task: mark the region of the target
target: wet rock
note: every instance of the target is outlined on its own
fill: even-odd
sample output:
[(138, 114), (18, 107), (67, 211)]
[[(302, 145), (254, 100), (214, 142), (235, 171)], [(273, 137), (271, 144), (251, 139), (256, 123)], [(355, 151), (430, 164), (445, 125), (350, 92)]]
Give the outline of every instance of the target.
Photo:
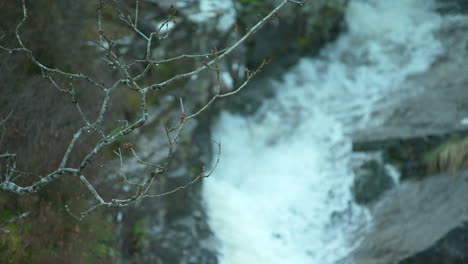
[[(320, 49), (325, 45), (336, 38), (343, 29), (342, 23), (348, 0), (334, 0), (330, 1), (310, 1), (306, 4), (301, 6), (289, 2), (279, 13), (277, 17), (270, 23), (266, 25), (245, 43), (245, 60), (239, 64), (241, 72), (246, 67), (252, 71), (266, 58), (272, 59), (271, 65), (267, 65), (261, 73), (235, 97), (229, 98), (217, 105), (218, 108), (242, 114), (249, 115), (255, 112), (265, 101), (274, 96), (271, 80), (279, 77), (291, 67), (297, 63), (301, 56), (308, 55), (317, 55)], [(245, 4), (236, 5), (238, 16), (238, 32), (244, 32), (260, 20), (262, 16), (266, 15), (267, 10), (271, 10), (282, 1), (269, 2), (265, 1), (244, 1)], [(233, 76), (234, 82), (237, 86), (242, 79), (244, 75), (240, 72), (238, 76)]]
[(357, 204), (365, 205), (379, 198), (383, 193), (391, 188), (394, 184), (393, 180), (387, 171), (384, 165), (376, 160), (372, 160), (363, 164), (355, 170), (356, 177), (352, 189), (353, 195), (355, 200)]
[(375, 151), (381, 151), (384, 162), (391, 164), (397, 168), (400, 174), (400, 179), (405, 180), (411, 178), (415, 178), (419, 179), (427, 175), (427, 169), (423, 160), (424, 154), (442, 142), (445, 137), (433, 136), (435, 137), (426, 137), (406, 139), (395, 139), (359, 142), (353, 142), (353, 150), (362, 152)]
[(435, 244), (429, 248), (399, 262), (401, 264), (462, 264), (468, 262), (468, 223), (464, 222), (463, 224), (448, 233)]
[(424, 250), (430, 247), (452, 230), (468, 220), (468, 204), (464, 201), (468, 200), (468, 173), (466, 172), (450, 173), (431, 176), (422, 181), (407, 181), (387, 193), (381, 201), (371, 208), (371, 213), (373, 217), (373, 224), (368, 230), (356, 236), (364, 235), (364, 239), (353, 251), (349, 258), (341, 263), (382, 264), (395, 263)]
[(466, 142), (466, 131), (441, 135), (420, 137), (407, 139), (398, 139), (364, 142), (355, 142), (352, 148), (356, 151), (372, 152), (381, 151), (383, 161), (395, 165), (401, 172), (401, 185), (383, 195), (381, 199), (371, 204), (370, 211), (373, 216), (373, 226), (365, 233), (363, 242), (352, 254), (353, 261), (364, 264), (395, 263), (399, 261), (403, 264), (436, 263), (462, 263), (468, 259), (467, 251), (468, 243), (465, 239), (468, 234), (466, 222), (468, 215), (468, 208), (464, 202), (466, 198), (463, 189), (468, 182), (465, 162)]
[[(299, 6), (295, 5), (289, 5), (282, 12), (283, 17), (292, 24), (297, 25), (293, 28), (292, 32), (295, 38), (293, 42), (297, 49), (301, 52), (307, 54), (315, 54), (319, 51), (323, 44), (335, 39), (343, 28), (342, 24), (347, 5), (349, 1), (347, 0), (321, 0), (317, 1), (309, 1), (307, 4)], [(296, 18), (293, 20), (289, 19), (291, 18)]]
[[(343, 28), (342, 24), (348, 0), (334, 0), (328, 1), (322, 0), (320, 1), (310, 1), (306, 4), (302, 5), (291, 3), (286, 4), (279, 12), (277, 17), (268, 24), (247, 42), (248, 50), (248, 57), (247, 66), (251, 68), (259, 64), (265, 57), (271, 57), (277, 61), (297, 59), (297, 55), (316, 55), (323, 45), (335, 39)], [(243, 5), (237, 5), (239, 15), (238, 20), (238, 24), (241, 28), (240, 30), (245, 31), (256, 23), (267, 14), (267, 10), (271, 10), (282, 1), (278, 0), (273, 2), (263, 1), (255, 1), (255, 3), (246, 3)]]
[(359, 141), (353, 143), (353, 151), (364, 152), (381, 151), (383, 161), (396, 167), (399, 171), (401, 180), (416, 179), (420, 180), (429, 175), (446, 172), (453, 172), (465, 168), (465, 153), (468, 149), (466, 145), (465, 139), (468, 134), (466, 130), (451, 133), (438, 135), (432, 135), (403, 139), (394, 139), (370, 141)]
[(398, 98), (398, 102), (387, 108), (374, 111), (372, 118), (378, 120), (383, 120), (381, 124), (369, 127), (353, 134), (354, 141), (363, 141), (391, 139), (398, 138), (402, 139), (433, 135), (439, 135), (467, 129), (468, 121), (468, 104), (466, 104), (468, 97), (466, 90), (468, 83), (468, 75), (465, 74), (468, 40), (467, 32), (468, 28), (468, 17), (458, 17), (457, 23), (453, 23), (435, 34), (442, 42), (445, 53), (440, 55), (426, 72), (412, 76), (402, 85), (414, 87), (414, 93), (408, 94), (395, 94), (378, 103), (383, 105), (390, 99)]
[(466, 0), (438, 0), (436, 3), (438, 7), (437, 10), (443, 14), (468, 14), (468, 1)]

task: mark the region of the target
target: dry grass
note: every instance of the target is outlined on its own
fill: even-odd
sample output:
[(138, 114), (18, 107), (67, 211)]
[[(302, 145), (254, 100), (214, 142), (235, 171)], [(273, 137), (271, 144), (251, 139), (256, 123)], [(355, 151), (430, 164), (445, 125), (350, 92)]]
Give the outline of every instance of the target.
[(451, 140), (448, 142), (438, 147), (427, 155), (425, 160), (430, 173), (447, 172), (454, 172), (459, 170), (468, 168), (468, 136), (467, 138)]

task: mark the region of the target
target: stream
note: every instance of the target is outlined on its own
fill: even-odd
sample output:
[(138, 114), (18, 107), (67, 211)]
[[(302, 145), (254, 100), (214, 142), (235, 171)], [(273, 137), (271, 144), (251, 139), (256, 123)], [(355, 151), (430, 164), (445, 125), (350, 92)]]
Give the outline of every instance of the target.
[(336, 41), (323, 48), (320, 54), (313, 58), (302, 58), (298, 64), (283, 75), (281, 81), (270, 81), (276, 92), (275, 98), (266, 100), (256, 113), (248, 117), (223, 112), (212, 130), (214, 139), (222, 143), (221, 161), (214, 174), (203, 183), (203, 196), (209, 219), (209, 224), (217, 240), (220, 264), (264, 263), (269, 264), (332, 264), (347, 256), (363, 240), (358, 234), (372, 226), (373, 220), (367, 209), (354, 203), (350, 189), (354, 179), (352, 167), (352, 134), (379, 125), (383, 121), (371, 115), (376, 111), (386, 111), (403, 99), (423, 92), (425, 87), (409, 81), (422, 74), (446, 51), (435, 33), (444, 26), (449, 18), (434, 11), (435, 3), (425, 0), (403, 0), (383, 1), (350, 0), (345, 19), (346, 30)]

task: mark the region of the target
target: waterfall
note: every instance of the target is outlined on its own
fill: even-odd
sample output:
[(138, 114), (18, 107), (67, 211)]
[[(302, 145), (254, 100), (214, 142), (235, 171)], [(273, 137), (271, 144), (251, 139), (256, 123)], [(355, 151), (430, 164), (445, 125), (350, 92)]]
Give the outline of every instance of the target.
[(312, 58), (304, 58), (279, 81), (271, 81), (276, 90), (276, 97), (265, 102), (257, 113), (248, 118), (224, 112), (213, 128), (213, 138), (222, 143), (221, 161), (213, 176), (204, 182), (203, 194), (211, 227), (219, 243), (220, 263), (225, 264), (263, 263), (268, 264), (323, 264), (334, 263), (345, 256), (359, 244), (360, 238), (355, 236), (356, 231), (372, 224), (372, 220), (367, 211), (353, 202), (350, 190), (354, 176), (350, 163), (352, 155), (351, 135), (355, 131), (378, 125), (380, 121), (373, 119), (371, 113), (377, 109), (383, 111), (402, 98), (422, 91), (425, 87), (407, 86), (405, 81), (426, 71), (445, 50), (434, 34), (442, 25), (443, 17), (433, 11), (435, 4), (427, 0), (406, 0), (380, 1), (352, 0), (349, 4), (346, 15), (347, 30), (333, 43), (324, 48), (319, 56)]

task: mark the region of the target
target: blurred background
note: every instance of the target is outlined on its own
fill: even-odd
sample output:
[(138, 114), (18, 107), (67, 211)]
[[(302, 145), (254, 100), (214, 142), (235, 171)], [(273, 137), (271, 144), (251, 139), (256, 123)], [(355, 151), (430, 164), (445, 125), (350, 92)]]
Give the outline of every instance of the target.
[[(255, 70), (265, 58), (273, 60), (239, 94), (217, 101), (204, 113), (187, 124), (167, 173), (155, 181), (152, 193), (162, 193), (190, 182), (205, 168), (211, 168), (217, 158), (217, 150), (210, 139), (222, 142), (221, 162), (212, 176), (186, 189), (166, 197), (143, 200), (124, 208), (98, 209), (79, 222), (64, 209), (67, 204), (77, 214), (91, 205), (92, 197), (78, 179), (64, 176), (35, 194), (20, 196), (0, 191), (0, 263), (326, 263), (464, 263), (468, 257), (468, 245), (465, 241), (467, 213), (466, 196), (468, 153), (466, 126), (468, 117), (466, 61), (468, 54), (468, 0), (433, 1), (413, 0), (315, 0), (302, 5), (289, 3), (268, 23), (221, 62), (221, 92), (232, 91), (244, 81), (248, 70)], [(54, 88), (25, 53), (0, 51), (0, 118), (10, 117), (1, 127), (0, 153), (17, 153), (17, 168), (28, 173), (17, 181), (21, 185), (31, 184), (57, 168), (73, 134), (83, 123), (70, 97)], [(147, 34), (157, 29), (176, 11), (176, 17), (163, 28), (163, 34), (150, 48), (155, 59), (171, 58), (183, 54), (206, 54), (232, 45), (282, 1), (250, 0), (140, 0), (138, 6), (140, 31)], [(130, 179), (137, 181), (150, 173), (150, 169), (141, 165), (124, 145), (131, 143), (141, 158), (154, 163), (162, 162), (169, 150), (163, 127), (180, 121), (180, 98), (186, 111), (192, 113), (206, 104), (215, 93), (218, 78), (214, 71), (205, 71), (192, 77), (176, 81), (162, 91), (149, 93), (150, 118), (145, 126), (104, 149), (84, 172), (105, 199), (129, 197), (135, 190), (119, 176), (121, 168)], [(105, 61), (105, 52), (94, 43), (98, 40), (98, 2), (57, 0), (53, 1), (25, 1), (30, 15), (19, 31), (25, 44), (39, 61), (48, 67), (86, 74), (109, 86), (122, 76)], [(136, 0), (102, 1), (102, 28), (115, 44), (114, 50), (122, 62), (128, 63), (145, 57), (146, 42), (119, 18), (120, 14), (135, 16)], [(119, 127), (121, 120), (136, 121), (140, 108), (138, 92), (120, 88), (113, 94), (104, 125), (109, 130)], [(103, 97), (102, 92), (85, 81), (53, 75), (59, 86), (76, 88), (76, 98), (87, 116), (96, 118)], [(202, 57), (182, 59), (153, 66), (141, 85), (160, 82), (202, 66), (210, 58)], [(11, 48), (18, 47), (14, 30), (22, 18), (21, 1), (0, 1), (0, 45)], [(92, 131), (79, 141), (70, 161), (71, 166), (78, 164), (100, 138)], [(123, 166), (113, 152), (123, 149)], [(26, 217), (8, 222), (25, 212), (30, 212)], [(144, 65), (136, 65), (134, 71), (142, 70)], [(0, 171), (5, 171), (5, 164), (0, 162)]]

